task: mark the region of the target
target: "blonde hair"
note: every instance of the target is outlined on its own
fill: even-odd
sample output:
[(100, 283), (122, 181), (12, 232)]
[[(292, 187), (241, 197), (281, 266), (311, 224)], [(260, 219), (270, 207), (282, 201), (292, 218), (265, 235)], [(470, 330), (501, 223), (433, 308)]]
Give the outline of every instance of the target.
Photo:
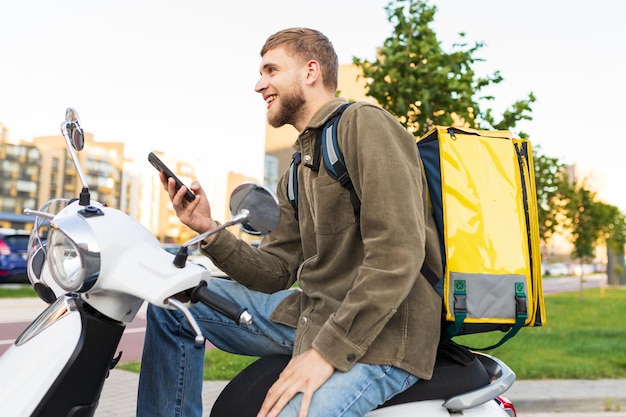
[(305, 62), (311, 60), (317, 61), (320, 65), (323, 76), (323, 84), (326, 88), (335, 92), (338, 86), (338, 59), (333, 46), (329, 39), (323, 34), (317, 30), (306, 28), (289, 28), (278, 32), (270, 36), (262, 47), (260, 55), (262, 57), (270, 50), (280, 47), (285, 48), (289, 54)]

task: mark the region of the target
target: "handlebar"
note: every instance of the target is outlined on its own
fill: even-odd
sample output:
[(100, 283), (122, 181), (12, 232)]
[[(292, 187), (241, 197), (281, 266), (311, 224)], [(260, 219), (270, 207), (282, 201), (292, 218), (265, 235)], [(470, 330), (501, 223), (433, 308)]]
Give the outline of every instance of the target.
[(206, 282), (202, 281), (198, 286), (193, 289), (189, 295), (191, 301), (195, 303), (197, 302), (201, 302), (234, 320), (239, 325), (248, 325), (252, 323), (253, 319), (252, 315), (248, 312), (247, 308), (238, 305), (209, 289)]

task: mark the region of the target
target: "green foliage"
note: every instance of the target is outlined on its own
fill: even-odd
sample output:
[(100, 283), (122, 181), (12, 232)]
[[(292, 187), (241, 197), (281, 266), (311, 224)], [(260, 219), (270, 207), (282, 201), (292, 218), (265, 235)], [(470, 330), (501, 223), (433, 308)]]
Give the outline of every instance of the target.
[(610, 246), (611, 250), (617, 253), (623, 253), (626, 239), (626, 221), (623, 213), (616, 207), (597, 200), (595, 192), (586, 189), (584, 180), (579, 183), (571, 186), (562, 194), (563, 208), (567, 221), (564, 226), (571, 232), (571, 239), (574, 246), (572, 257), (580, 260), (581, 263), (593, 257), (597, 245), (603, 242)]
[(565, 167), (557, 158), (552, 158), (540, 153), (540, 149), (538, 146), (533, 148), (533, 157), (539, 228), (542, 239), (547, 242), (556, 231), (559, 224), (559, 216), (564, 215), (563, 200), (564, 191), (569, 188), (567, 177), (563, 175)]
[[(514, 103), (497, 122), (491, 110), (481, 111), (480, 104), (494, 99), (490, 96), (479, 96), (480, 91), (489, 85), (500, 83), (503, 79), (498, 71), (485, 77), (479, 77), (472, 68), (475, 63), (483, 61), (475, 55), (484, 45), (478, 42), (471, 46), (464, 43), (455, 44), (452, 51), (445, 53), (431, 26), (436, 10), (436, 6), (429, 6), (427, 1), (402, 0), (390, 2), (386, 8), (389, 20), (394, 26), (392, 35), (385, 40), (374, 62), (354, 57), (352, 62), (361, 69), (366, 80), (367, 94), (375, 99), (386, 109), (396, 116), (404, 126), (416, 136), (422, 136), (435, 125), (458, 125), (460, 120), (473, 128), (506, 130), (513, 127), (521, 120), (530, 120), (530, 104), (535, 101), (535, 96), (529, 93), (529, 98)], [(459, 33), (461, 39), (466, 35)]]
[(617, 207), (599, 202), (597, 210), (600, 214), (601, 222), (600, 226), (602, 236), (612, 248), (617, 251), (623, 251), (624, 247), (626, 244), (626, 217)]
[(568, 197), (566, 205), (566, 209), (568, 213), (568, 220), (572, 223), (570, 228), (574, 247), (573, 257), (577, 259), (588, 259), (593, 257), (595, 245), (599, 238), (601, 225), (599, 223), (597, 204), (594, 204), (595, 200), (595, 193), (585, 188), (584, 184), (579, 186), (575, 186), (571, 189), (572, 193)]

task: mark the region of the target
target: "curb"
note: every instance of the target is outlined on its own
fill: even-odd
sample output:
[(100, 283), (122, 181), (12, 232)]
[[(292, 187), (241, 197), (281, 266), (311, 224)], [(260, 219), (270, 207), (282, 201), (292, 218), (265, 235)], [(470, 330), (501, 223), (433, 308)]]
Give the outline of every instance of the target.
[(603, 379), (597, 380), (519, 380), (503, 395), (512, 401), (517, 411), (522, 413), (553, 412), (611, 412), (626, 411), (626, 379)]

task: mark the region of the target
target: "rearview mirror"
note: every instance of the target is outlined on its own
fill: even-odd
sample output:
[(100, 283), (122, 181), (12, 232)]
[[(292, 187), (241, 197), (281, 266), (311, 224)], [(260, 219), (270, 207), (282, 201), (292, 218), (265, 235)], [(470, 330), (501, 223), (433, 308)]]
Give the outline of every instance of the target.
[(270, 233), (277, 227), (280, 217), (279, 203), (275, 195), (267, 188), (251, 183), (244, 183), (239, 186), (232, 192), (230, 200), (230, 210), (232, 215), (235, 216), (247, 210), (247, 215), (243, 221), (239, 223), (240, 227), (247, 233), (254, 235), (264, 235)]

